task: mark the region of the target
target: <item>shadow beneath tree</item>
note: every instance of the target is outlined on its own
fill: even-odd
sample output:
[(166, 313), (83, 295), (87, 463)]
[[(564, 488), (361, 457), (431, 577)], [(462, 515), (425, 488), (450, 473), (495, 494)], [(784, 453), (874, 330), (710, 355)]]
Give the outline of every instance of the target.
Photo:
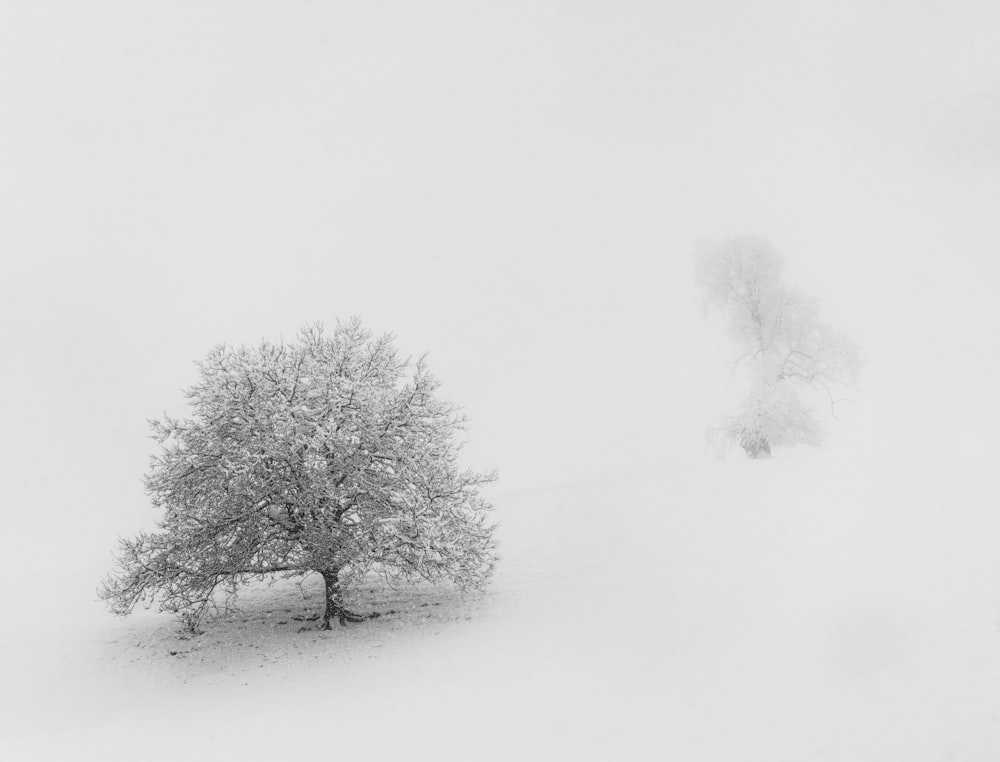
[(298, 580), (287, 579), (252, 583), (241, 588), (234, 607), (204, 618), (198, 634), (189, 634), (177, 618), (151, 610), (138, 611), (121, 625), (126, 630), (108, 645), (105, 661), (117, 663), (136, 674), (164, 670), (166, 679), (182, 683), (226, 681), (228, 676), (266, 675), (286, 670), (291, 662), (333, 659), (348, 662), (386, 653), (385, 647), (420, 638), (477, 618), (483, 613), (489, 595), (463, 593), (452, 586), (411, 583), (389, 586), (375, 576), (345, 593), (345, 601), (356, 611), (377, 616), (324, 631), (317, 628), (323, 611), (323, 581), (317, 574)]

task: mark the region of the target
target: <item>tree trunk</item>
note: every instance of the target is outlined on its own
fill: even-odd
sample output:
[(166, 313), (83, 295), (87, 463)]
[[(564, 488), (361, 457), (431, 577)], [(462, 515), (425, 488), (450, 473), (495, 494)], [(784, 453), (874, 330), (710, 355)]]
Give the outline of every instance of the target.
[(324, 612), (319, 629), (326, 630), (331, 629), (330, 623), (332, 619), (337, 618), (342, 626), (346, 626), (347, 621), (360, 622), (371, 617), (356, 614), (347, 610), (343, 606), (339, 581), (339, 568), (333, 567), (320, 572), (324, 580), (325, 592), (325, 605)]
[(750, 440), (744, 440), (741, 445), (749, 457), (753, 459), (771, 458), (771, 451), (769, 441), (765, 438), (757, 438)]
[(339, 612), (342, 608), (341, 595), (339, 581), (339, 569), (335, 567), (334, 568), (322, 571), (321, 575), (324, 581), (325, 593), (324, 595), (325, 605), (324, 613), (321, 622), (320, 629), (326, 630), (330, 629), (330, 622), (332, 618), (339, 616)]

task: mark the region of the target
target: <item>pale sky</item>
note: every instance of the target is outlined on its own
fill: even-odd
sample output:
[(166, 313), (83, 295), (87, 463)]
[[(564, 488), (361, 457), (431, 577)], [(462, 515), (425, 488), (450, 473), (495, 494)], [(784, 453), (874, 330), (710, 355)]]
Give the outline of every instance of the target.
[(185, 412), (180, 390), (194, 381), (194, 363), (214, 345), (291, 337), (302, 324), (359, 314), (373, 330), (395, 332), (403, 353), (430, 351), (430, 365), (471, 417), (470, 466), (499, 469), (511, 491), (615, 472), (643, 453), (698, 447), (725, 378), (726, 337), (703, 318), (692, 271), (696, 242), (747, 232), (765, 236), (786, 256), (788, 281), (823, 299), (824, 315), (858, 339), (869, 358), (868, 409), (894, 410), (891, 420), (920, 419), (943, 439), (981, 434), (997, 408), (989, 394), (998, 370), (997, 245), (1000, 235), (1000, 5), (990, 2), (620, 2), (424, 3), (244, 2), (9, 2), (0, 7), (0, 346), (9, 501), (27, 516), (54, 518), (63, 532), (126, 533), (152, 519), (140, 484), (150, 451), (146, 418)]

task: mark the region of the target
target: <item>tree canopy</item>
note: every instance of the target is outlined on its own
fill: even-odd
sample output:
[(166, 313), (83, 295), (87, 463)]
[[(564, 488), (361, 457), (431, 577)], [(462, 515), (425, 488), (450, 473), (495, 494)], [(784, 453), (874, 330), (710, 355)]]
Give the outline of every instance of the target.
[(817, 419), (796, 391), (796, 387), (816, 387), (823, 390), (834, 408), (833, 388), (854, 384), (861, 363), (854, 344), (819, 320), (817, 302), (785, 286), (782, 280), (783, 260), (766, 240), (745, 235), (703, 248), (697, 261), (697, 278), (705, 290), (707, 305), (727, 315), (730, 331), (743, 351), (733, 365), (748, 364), (751, 368), (750, 392), (738, 414), (727, 419), (722, 429), (729, 438), (736, 440), (751, 457), (767, 456), (774, 445), (820, 442), (821, 432)]
[(192, 628), (223, 593), (227, 603), (240, 583), (274, 574), (297, 576), (318, 572), (325, 581), (326, 605), (321, 626), (363, 618), (343, 608), (341, 590), (370, 574), (453, 582), (463, 588), (483, 588), (499, 558), (480, 488), (497, 477), (493, 474), (459, 468), (459, 436), (467, 420), (457, 407), (436, 397), (439, 384), (422, 358), (414, 363), (397, 355), (391, 335), (375, 338), (354, 318), (327, 334), (320, 325), (303, 329), (293, 343), (263, 343), (253, 348), (218, 346), (199, 366), (201, 380), (185, 393), (193, 411), (188, 418), (151, 421), (160, 449), (146, 477), (146, 488), (154, 506), (162, 511), (157, 531), (120, 541), (115, 570), (99, 590), (114, 612), (125, 615), (141, 600), (177, 614)]

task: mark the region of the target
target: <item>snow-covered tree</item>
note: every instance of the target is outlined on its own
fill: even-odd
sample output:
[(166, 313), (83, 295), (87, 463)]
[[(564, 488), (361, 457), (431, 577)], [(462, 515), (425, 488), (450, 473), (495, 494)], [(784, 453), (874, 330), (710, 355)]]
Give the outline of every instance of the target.
[(480, 487), (497, 477), (460, 468), (457, 459), (465, 417), (455, 406), (434, 396), (439, 384), (421, 360), (414, 364), (397, 356), (390, 335), (375, 339), (355, 318), (327, 334), (320, 326), (303, 329), (294, 343), (262, 343), (254, 348), (218, 346), (200, 366), (200, 381), (186, 392), (193, 410), (190, 417), (150, 422), (163, 451), (154, 458), (145, 484), (154, 506), (162, 510), (158, 531), (121, 541), (115, 569), (98, 591), (116, 613), (127, 615), (140, 600), (177, 614), (194, 630), (206, 609), (231, 600), (240, 583), (267, 576), (320, 574), (325, 584), (325, 606), (321, 627), (365, 618), (344, 608), (342, 590), (373, 572), (392, 578), (421, 578), (434, 582), (448, 579), (462, 588), (480, 588), (489, 580), (498, 556)]
[(797, 391), (810, 386), (824, 390), (833, 411), (835, 387), (854, 383), (860, 363), (854, 344), (819, 321), (816, 302), (782, 285), (782, 260), (767, 241), (747, 235), (704, 247), (698, 258), (697, 277), (707, 294), (707, 305), (728, 315), (731, 333), (743, 351), (733, 365), (750, 365), (750, 392), (739, 413), (725, 420), (722, 430), (726, 437), (739, 443), (751, 458), (768, 457), (774, 445), (817, 444), (821, 438), (819, 423)]

